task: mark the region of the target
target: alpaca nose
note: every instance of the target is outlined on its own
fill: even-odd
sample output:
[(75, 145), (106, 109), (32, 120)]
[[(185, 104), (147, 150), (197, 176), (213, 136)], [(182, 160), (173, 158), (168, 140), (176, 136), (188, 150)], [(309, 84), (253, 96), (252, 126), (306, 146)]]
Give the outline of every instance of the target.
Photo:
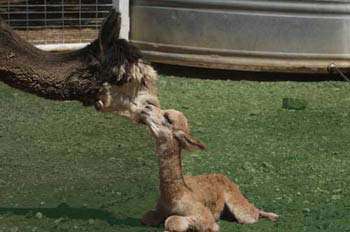
[(104, 103), (100, 100), (99, 100), (95, 102), (95, 108), (97, 111), (101, 111), (103, 109)]
[(141, 112), (141, 114), (147, 115), (151, 115), (150, 114), (153, 110), (153, 105), (147, 104), (148, 105), (144, 106)]
[(145, 117), (150, 115), (150, 111), (148, 110), (146, 109), (148, 108), (144, 109), (140, 112), (141, 117), (142, 116), (146, 116)]

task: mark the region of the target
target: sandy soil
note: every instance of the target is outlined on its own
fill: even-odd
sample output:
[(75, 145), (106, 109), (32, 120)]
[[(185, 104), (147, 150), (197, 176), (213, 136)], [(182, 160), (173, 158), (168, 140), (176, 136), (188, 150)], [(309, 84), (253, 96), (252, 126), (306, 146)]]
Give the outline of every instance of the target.
[(53, 29), (31, 30), (16, 30), (17, 33), (23, 38), (32, 43), (37, 44), (41, 44), (64, 43), (73, 43), (90, 42), (96, 38), (98, 34), (98, 29), (87, 28), (81, 29), (77, 29), (71, 28), (73, 29), (67, 29), (63, 30), (59, 29)]

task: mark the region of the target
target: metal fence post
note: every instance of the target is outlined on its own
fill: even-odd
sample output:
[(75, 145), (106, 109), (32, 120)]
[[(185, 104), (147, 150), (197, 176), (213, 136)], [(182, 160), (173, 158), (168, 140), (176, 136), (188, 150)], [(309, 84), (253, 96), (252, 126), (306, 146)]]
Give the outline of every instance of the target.
[(121, 13), (122, 21), (121, 26), (120, 37), (127, 40), (129, 39), (130, 24), (129, 9), (129, 0), (113, 0), (115, 8), (115, 9)]

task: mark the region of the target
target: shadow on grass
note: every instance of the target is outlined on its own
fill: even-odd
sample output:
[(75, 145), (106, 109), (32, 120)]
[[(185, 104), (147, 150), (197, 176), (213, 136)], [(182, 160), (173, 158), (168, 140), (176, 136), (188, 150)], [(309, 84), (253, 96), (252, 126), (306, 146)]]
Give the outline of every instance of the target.
[(48, 218), (55, 219), (65, 218), (72, 219), (87, 220), (92, 219), (104, 221), (111, 225), (123, 226), (136, 227), (142, 227), (144, 226), (140, 223), (140, 219), (131, 217), (119, 218), (115, 217), (112, 213), (105, 210), (100, 209), (86, 208), (83, 207), (79, 208), (71, 207), (68, 205), (63, 203), (55, 208), (10, 208), (0, 207), (0, 215), (13, 215), (29, 217), (34, 217), (40, 212), (44, 216)]
[(226, 80), (239, 81), (243, 80), (252, 81), (265, 81), (269, 82), (278, 81), (292, 81), (307, 82), (330, 81), (344, 81), (338, 74), (314, 74), (292, 73), (265, 72), (240, 71), (228, 70), (210, 69), (190, 67), (173, 65), (169, 65), (156, 63), (152, 63), (152, 64), (158, 72), (160, 74), (170, 76), (186, 77), (193, 78), (203, 79)]

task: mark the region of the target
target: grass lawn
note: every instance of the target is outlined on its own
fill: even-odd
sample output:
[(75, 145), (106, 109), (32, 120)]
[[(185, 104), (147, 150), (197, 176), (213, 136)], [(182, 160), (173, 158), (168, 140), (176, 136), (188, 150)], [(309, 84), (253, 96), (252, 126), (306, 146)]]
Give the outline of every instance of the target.
[[(163, 108), (174, 108), (184, 112), (191, 122), (193, 134), (209, 146), (207, 150), (184, 155), (185, 173), (194, 175), (211, 172), (224, 173), (239, 184), (247, 197), (259, 207), (281, 214), (280, 220), (275, 224), (263, 220), (253, 225), (241, 225), (220, 221), (221, 231), (259, 232), (284, 231), (350, 231), (350, 85), (343, 82), (263, 82), (202, 80), (163, 76), (159, 81), (160, 95)], [(108, 114), (96, 113), (94, 109), (81, 106), (78, 102), (55, 102), (18, 91), (0, 83), (0, 232), (39, 231), (112, 231), (125, 232), (162, 231), (163, 227), (151, 228), (142, 226), (139, 221), (143, 213), (153, 206), (158, 195), (158, 169), (153, 142), (145, 127), (131, 124), (125, 119)], [(284, 97), (299, 98), (307, 101), (306, 110), (295, 111), (282, 109), (282, 101)]]

